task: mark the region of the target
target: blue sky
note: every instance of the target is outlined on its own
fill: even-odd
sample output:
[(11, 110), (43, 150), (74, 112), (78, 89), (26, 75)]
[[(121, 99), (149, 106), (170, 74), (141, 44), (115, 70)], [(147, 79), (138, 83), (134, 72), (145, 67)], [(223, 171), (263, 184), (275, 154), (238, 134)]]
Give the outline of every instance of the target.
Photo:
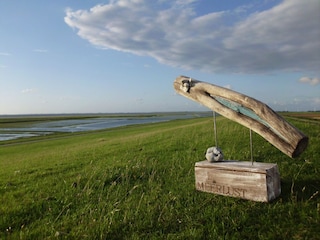
[(320, 110), (320, 0), (261, 0), (114, 0), (106, 1), (84, 0), (36, 0), (32, 1), (22, 0), (3, 1), (0, 4), (0, 114), (89, 113), (175, 111), (200, 111), (208, 109), (175, 93), (173, 87), (173, 82), (180, 74), (232, 89), (260, 100), (276, 110), (303, 111)]

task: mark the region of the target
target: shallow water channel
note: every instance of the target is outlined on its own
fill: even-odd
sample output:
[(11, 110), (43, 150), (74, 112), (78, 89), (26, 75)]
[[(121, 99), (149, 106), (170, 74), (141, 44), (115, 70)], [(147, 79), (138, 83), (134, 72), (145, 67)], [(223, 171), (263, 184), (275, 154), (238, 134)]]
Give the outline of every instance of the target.
[(17, 128), (0, 128), (0, 141), (3, 141), (36, 136), (46, 135), (51, 134), (55, 132), (69, 132), (67, 133), (89, 131), (106, 129), (130, 125), (149, 123), (163, 122), (178, 119), (184, 119), (202, 117), (208, 117), (210, 113), (204, 112), (195, 114), (194, 113), (178, 114), (172, 114), (155, 116), (127, 117), (104, 117), (94, 118), (62, 120), (55, 120), (47, 122), (35, 123), (29, 127)]

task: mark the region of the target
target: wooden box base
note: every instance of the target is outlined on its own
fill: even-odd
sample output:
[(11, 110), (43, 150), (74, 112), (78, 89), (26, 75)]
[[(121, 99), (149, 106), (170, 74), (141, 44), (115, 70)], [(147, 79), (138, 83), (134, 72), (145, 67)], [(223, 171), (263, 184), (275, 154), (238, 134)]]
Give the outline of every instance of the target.
[(228, 196), (263, 202), (268, 202), (274, 199), (280, 195), (281, 191), (280, 175), (279, 173), (277, 164), (256, 162), (240, 161), (235, 161), (229, 160), (211, 163), (205, 160), (200, 162), (195, 162), (195, 172), (196, 190)]

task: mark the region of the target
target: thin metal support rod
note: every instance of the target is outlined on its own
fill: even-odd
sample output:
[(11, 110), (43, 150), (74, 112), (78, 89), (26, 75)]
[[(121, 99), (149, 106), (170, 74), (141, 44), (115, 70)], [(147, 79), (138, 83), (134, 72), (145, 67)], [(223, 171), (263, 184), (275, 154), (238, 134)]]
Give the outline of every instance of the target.
[(213, 111), (213, 115), (214, 129), (214, 134), (215, 142), (215, 146), (218, 147), (217, 132), (216, 119), (216, 115), (215, 111)]
[(252, 131), (250, 127), (250, 147), (251, 159), (251, 163), (253, 166), (253, 150), (252, 135)]

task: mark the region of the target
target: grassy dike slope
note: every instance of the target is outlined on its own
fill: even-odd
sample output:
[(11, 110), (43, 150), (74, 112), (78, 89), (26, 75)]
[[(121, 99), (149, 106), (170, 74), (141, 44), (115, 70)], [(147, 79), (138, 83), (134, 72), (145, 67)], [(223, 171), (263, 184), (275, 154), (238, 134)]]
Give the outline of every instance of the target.
[[(278, 163), (282, 182), (282, 195), (271, 203), (260, 203), (199, 192), (194, 188), (194, 163), (203, 159), (207, 147), (214, 145), (213, 126), (211, 118), (179, 120), (169, 122), (125, 127), (57, 139), (51, 139), (0, 147), (0, 239), (184, 239), (319, 239), (320, 225), (320, 122), (301, 121), (297, 119), (289, 120), (310, 137), (310, 147), (297, 159), (290, 159), (257, 135), (253, 136), (255, 161)], [(217, 120), (219, 143), (228, 159), (250, 160), (249, 142), (249, 130), (220, 116)]]

